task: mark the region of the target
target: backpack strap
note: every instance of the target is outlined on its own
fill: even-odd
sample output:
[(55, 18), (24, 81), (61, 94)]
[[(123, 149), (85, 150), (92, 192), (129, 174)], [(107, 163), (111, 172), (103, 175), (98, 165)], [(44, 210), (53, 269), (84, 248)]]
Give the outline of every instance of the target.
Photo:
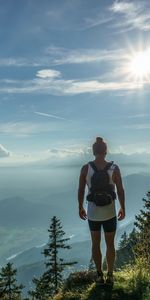
[[(98, 172), (98, 170), (96, 166), (93, 161), (90, 161), (89, 164), (95, 172)], [(109, 168), (113, 165), (114, 162), (112, 161), (108, 163), (107, 163), (104, 169), (102, 170), (106, 171), (110, 169)]]
[(96, 166), (93, 161), (90, 161), (89, 164), (95, 172), (98, 172), (98, 170)]
[(106, 170), (109, 170), (112, 165), (113, 165), (114, 161), (110, 161), (112, 162), (107, 163), (104, 169), (104, 170), (108, 171)]

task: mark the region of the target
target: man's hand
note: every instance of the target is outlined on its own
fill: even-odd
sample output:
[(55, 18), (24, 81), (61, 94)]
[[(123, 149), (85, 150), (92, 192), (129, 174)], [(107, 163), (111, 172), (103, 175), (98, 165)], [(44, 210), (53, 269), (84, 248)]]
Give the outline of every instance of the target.
[(120, 221), (124, 219), (125, 217), (125, 209), (121, 208), (120, 209), (118, 213), (118, 221)]
[(86, 212), (84, 208), (82, 207), (80, 208), (79, 209), (79, 215), (81, 219), (86, 220), (87, 218)]

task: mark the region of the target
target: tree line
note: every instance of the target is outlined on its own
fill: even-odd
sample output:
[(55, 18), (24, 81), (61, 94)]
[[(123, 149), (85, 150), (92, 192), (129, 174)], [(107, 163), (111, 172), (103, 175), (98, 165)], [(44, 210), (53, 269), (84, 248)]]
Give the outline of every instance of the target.
[[(150, 275), (150, 192), (147, 193), (147, 198), (142, 198), (143, 204), (143, 208), (141, 209), (139, 214), (135, 216), (134, 228), (133, 228), (132, 232), (128, 234), (125, 231), (122, 235), (118, 246), (119, 246), (120, 255), (124, 254), (124, 255), (120, 261), (119, 263), (119, 258), (117, 263), (118, 264), (116, 264), (118, 268), (127, 264), (132, 263), (130, 264), (140, 263)], [(119, 252), (118, 255), (119, 257)]]

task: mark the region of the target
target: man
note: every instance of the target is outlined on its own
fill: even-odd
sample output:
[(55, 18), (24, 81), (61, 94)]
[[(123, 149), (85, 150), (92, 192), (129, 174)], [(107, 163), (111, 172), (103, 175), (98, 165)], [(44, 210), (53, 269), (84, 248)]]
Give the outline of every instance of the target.
[[(105, 158), (107, 153), (107, 145), (101, 137), (97, 137), (96, 141), (93, 145), (93, 155), (95, 156), (95, 160), (83, 166), (81, 170), (79, 182), (78, 196), (79, 208), (79, 214), (80, 218), (84, 220), (88, 219), (89, 226), (91, 235), (92, 245), (92, 256), (96, 267), (97, 273), (97, 282), (100, 284), (104, 284), (104, 278), (102, 270), (102, 256), (100, 247), (101, 237), (101, 227), (103, 227), (106, 245), (106, 253), (107, 271), (106, 284), (113, 285), (113, 272), (115, 257), (115, 250), (114, 241), (116, 230), (117, 221), (115, 205), (115, 189), (116, 189), (118, 198), (120, 203), (120, 208), (118, 214), (118, 220), (120, 221), (125, 218), (125, 198), (120, 171), (118, 166), (112, 162), (108, 162)], [(109, 186), (109, 191), (103, 187), (104, 191), (95, 192), (93, 187), (94, 185), (94, 175), (98, 176), (102, 174), (106, 176), (104, 177), (108, 176), (109, 184), (106, 185)], [(85, 188), (87, 184), (89, 190), (87, 198), (88, 202), (87, 213), (83, 205), (84, 202)], [(100, 187), (104, 182), (98, 182)], [(104, 179), (100, 180), (103, 181)]]

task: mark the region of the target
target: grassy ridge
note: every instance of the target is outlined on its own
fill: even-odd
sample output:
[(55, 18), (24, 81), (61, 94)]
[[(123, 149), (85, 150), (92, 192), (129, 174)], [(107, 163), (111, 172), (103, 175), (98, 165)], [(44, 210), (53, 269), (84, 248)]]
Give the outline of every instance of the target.
[(126, 270), (117, 272), (114, 273), (115, 281), (113, 289), (109, 287), (103, 288), (97, 285), (94, 281), (94, 277), (88, 272), (80, 272), (74, 273), (74, 276), (67, 282), (59, 293), (52, 298), (54, 300), (150, 300), (150, 292), (149, 279), (147, 275), (142, 273), (138, 270), (134, 270), (134, 268), (127, 268)]

